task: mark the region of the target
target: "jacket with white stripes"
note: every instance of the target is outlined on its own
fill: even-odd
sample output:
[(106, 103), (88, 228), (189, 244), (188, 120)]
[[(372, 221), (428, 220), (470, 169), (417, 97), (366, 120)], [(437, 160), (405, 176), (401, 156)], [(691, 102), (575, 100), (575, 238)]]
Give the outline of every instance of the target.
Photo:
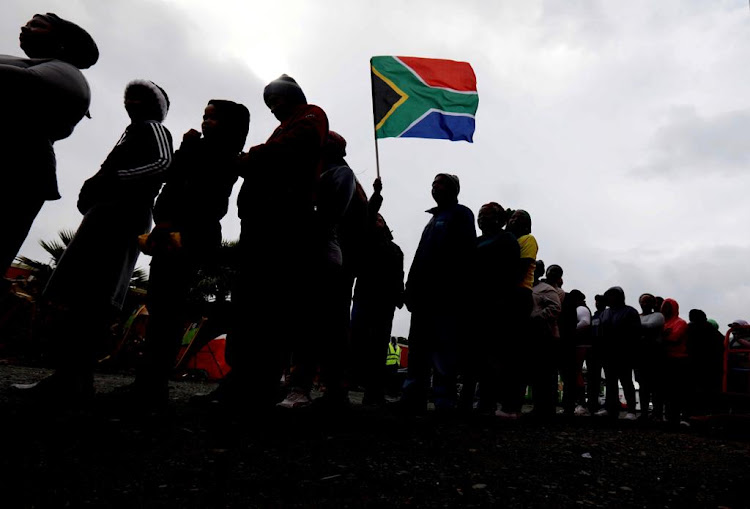
[(93, 205), (104, 202), (121, 201), (152, 205), (166, 177), (166, 172), (172, 160), (173, 150), (171, 133), (159, 122), (151, 120), (129, 124), (125, 131), (96, 174), (85, 182), (79, 196), (78, 208), (84, 214)]

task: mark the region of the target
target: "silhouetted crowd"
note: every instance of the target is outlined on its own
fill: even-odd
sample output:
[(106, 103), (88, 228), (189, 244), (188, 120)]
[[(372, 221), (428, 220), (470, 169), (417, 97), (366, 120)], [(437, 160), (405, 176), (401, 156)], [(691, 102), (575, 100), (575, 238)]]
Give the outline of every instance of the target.
[[(176, 152), (163, 122), (171, 105), (166, 91), (149, 80), (134, 80), (125, 86), (124, 105), (131, 121), (98, 171), (82, 185), (77, 205), (83, 219), (44, 291), (44, 300), (65, 340), (54, 375), (17, 388), (40, 400), (64, 399), (83, 404), (94, 396), (95, 349), (123, 303), (139, 252), (151, 255), (146, 348), (134, 382), (113, 396), (138, 408), (159, 409), (168, 403), (170, 378), (182, 336), (188, 292), (199, 269), (215, 264), (222, 237), (220, 220), (227, 214), (232, 186), (242, 177), (237, 209), (241, 224), (237, 277), (232, 290), (233, 318), (227, 338), (226, 359), (232, 370), (212, 393), (194, 398), (195, 404), (214, 403), (261, 412), (274, 407), (340, 409), (348, 407), (351, 387), (362, 387), (365, 405), (384, 406), (398, 360), (390, 333), (395, 310), (405, 305), (411, 313), (407, 374), (393, 411), (408, 414), (425, 413), (431, 400), (437, 412), (478, 412), (516, 420), (529, 396), (536, 416), (544, 418), (557, 413), (617, 418), (621, 413), (620, 386), (625, 400), (624, 419), (637, 418), (633, 372), (640, 386), (640, 417), (678, 422), (695, 413), (714, 411), (721, 390), (723, 337), (700, 309), (690, 311), (690, 324), (681, 319), (677, 302), (644, 294), (638, 299), (642, 313), (627, 305), (622, 288), (613, 287), (597, 297), (593, 315), (580, 290), (563, 291), (563, 268), (541, 262), (529, 212), (487, 203), (477, 213), (478, 237), (473, 212), (458, 202), (460, 183), (457, 176), (440, 172), (431, 184), (435, 202), (404, 284), (404, 257), (382, 215), (382, 182), (376, 179), (369, 197), (346, 161), (346, 139), (330, 129), (325, 110), (310, 103), (294, 78), (284, 75), (265, 86), (263, 100), (280, 123), (265, 142), (242, 152), (251, 118), (245, 105), (217, 98), (205, 105), (200, 132), (188, 130)], [(31, 192), (2, 202), (6, 238), (1, 261), (3, 270), (11, 263), (44, 201), (58, 198), (53, 143), (66, 137), (87, 112), (91, 92), (79, 69), (93, 65), (99, 57), (95, 44), (83, 29), (52, 14), (36, 15), (21, 29), (21, 47), (30, 58), (0, 56), (0, 73), (14, 122), (0, 127), (4, 153), (18, 155), (18, 163), (5, 173), (12, 187), (31, 181)], [(310, 397), (315, 381), (323, 388), (322, 397)]]

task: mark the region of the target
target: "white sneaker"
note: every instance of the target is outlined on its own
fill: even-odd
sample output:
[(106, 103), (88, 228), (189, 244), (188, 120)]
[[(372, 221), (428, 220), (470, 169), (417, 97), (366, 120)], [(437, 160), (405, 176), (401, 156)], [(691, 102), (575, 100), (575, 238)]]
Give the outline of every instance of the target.
[(304, 407), (308, 406), (313, 402), (310, 398), (306, 393), (299, 391), (291, 391), (283, 401), (277, 403), (277, 406), (290, 409), (295, 409)]
[(624, 420), (627, 420), (632, 421), (636, 420), (636, 415), (633, 413), (629, 412), (624, 416)]
[(609, 414), (608, 410), (604, 409), (603, 409), (596, 411), (594, 415), (598, 417), (608, 417), (609, 415)]
[(495, 416), (505, 420), (514, 420), (518, 419), (518, 414), (516, 413), (508, 413), (503, 411), (499, 409), (495, 412)]
[(590, 416), (591, 414), (589, 410), (586, 407), (579, 405), (575, 408), (574, 412), (574, 416)]

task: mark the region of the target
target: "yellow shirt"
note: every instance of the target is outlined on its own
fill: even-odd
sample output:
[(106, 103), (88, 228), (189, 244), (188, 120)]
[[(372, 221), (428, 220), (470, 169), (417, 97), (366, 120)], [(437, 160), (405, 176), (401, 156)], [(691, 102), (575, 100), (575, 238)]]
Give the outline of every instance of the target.
[(534, 280), (534, 274), (536, 266), (536, 258), (538, 251), (538, 245), (536, 239), (530, 234), (519, 237), (518, 241), (520, 248), (520, 259), (531, 259), (527, 272), (520, 286), (525, 288), (532, 289)]

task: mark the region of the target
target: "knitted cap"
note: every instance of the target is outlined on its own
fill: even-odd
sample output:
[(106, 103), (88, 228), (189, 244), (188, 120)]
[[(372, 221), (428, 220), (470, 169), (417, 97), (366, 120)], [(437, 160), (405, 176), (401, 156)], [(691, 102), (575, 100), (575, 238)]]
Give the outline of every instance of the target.
[(62, 47), (59, 58), (75, 66), (80, 69), (85, 69), (90, 67), (98, 61), (99, 53), (97, 46), (90, 35), (83, 29), (77, 25), (69, 21), (63, 19), (53, 13), (37, 14), (33, 17), (41, 17), (53, 27), (55, 36), (59, 41)]
[(155, 119), (163, 122), (166, 117), (170, 104), (167, 93), (162, 88), (150, 80), (136, 79), (128, 83), (125, 89), (125, 95), (127, 95), (128, 91), (131, 87), (142, 87), (150, 91), (161, 114), (161, 118)]
[(306, 98), (301, 88), (293, 78), (283, 73), (281, 76), (267, 85), (264, 90), (264, 101), (268, 104), (268, 95), (278, 95), (287, 98), (291, 103), (298, 104), (307, 104)]

